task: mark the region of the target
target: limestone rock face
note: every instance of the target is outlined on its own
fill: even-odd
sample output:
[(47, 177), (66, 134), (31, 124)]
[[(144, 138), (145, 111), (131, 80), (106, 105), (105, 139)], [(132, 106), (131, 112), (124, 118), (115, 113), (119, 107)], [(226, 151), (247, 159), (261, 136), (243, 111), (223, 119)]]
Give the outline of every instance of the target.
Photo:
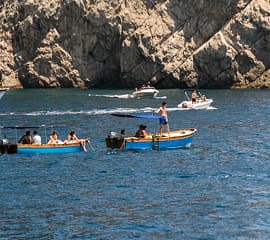
[(158, 88), (185, 88), (189, 87), (210, 88), (270, 88), (270, 0), (164, 0), (6, 0), (0, 0), (0, 78), (2, 86), (35, 88), (46, 87), (135, 87), (149, 81)]

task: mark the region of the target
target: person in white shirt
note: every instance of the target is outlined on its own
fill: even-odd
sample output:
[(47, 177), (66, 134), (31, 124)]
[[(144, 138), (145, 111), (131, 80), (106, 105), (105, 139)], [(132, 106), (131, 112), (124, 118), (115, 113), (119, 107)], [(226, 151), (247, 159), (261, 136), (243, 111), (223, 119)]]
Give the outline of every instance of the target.
[(32, 144), (41, 144), (41, 136), (37, 134), (39, 133), (35, 130), (33, 131)]

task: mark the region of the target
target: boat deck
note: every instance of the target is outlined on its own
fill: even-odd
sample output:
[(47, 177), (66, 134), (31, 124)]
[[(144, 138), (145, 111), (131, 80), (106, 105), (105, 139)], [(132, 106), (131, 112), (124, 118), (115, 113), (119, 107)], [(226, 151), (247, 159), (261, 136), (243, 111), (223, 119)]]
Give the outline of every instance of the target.
[(165, 140), (176, 138), (180, 138), (189, 136), (195, 133), (197, 130), (193, 128), (189, 129), (186, 129), (174, 131), (172, 131), (169, 133), (163, 133), (161, 137), (159, 134), (154, 134), (148, 133), (148, 136), (144, 138), (140, 138), (132, 136), (127, 137), (123, 138), (127, 141), (148, 141), (146, 140), (152, 141), (153, 138), (159, 138), (160, 140), (164, 139)]

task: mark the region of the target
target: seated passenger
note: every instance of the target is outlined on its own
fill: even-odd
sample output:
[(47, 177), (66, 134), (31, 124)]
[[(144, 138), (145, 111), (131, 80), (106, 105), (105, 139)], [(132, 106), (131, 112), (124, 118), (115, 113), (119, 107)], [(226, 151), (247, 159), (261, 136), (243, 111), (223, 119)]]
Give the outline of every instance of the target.
[(77, 136), (76, 135), (75, 131), (71, 131), (68, 135), (67, 140), (67, 142), (78, 142), (79, 140)]
[(146, 133), (146, 129), (147, 127), (143, 125), (140, 125), (138, 130), (135, 135), (135, 137), (142, 138), (144, 138), (148, 136), (147, 131)]
[(80, 139), (76, 136), (76, 132), (75, 131), (71, 131), (68, 136), (66, 141), (64, 142), (67, 143), (75, 143), (80, 142), (85, 152), (86, 150), (87, 152), (86, 145), (87, 141), (88, 143), (88, 139)]
[(58, 138), (58, 133), (55, 131), (54, 130), (50, 136), (50, 141), (49, 139), (48, 144), (59, 144), (64, 142), (60, 140)]
[(122, 129), (120, 133), (120, 139), (123, 139), (125, 136), (125, 129)]
[(31, 132), (30, 131), (26, 131), (26, 132), (21, 138), (18, 142), (18, 143), (25, 144), (31, 144), (32, 142)]
[(207, 99), (205, 95), (202, 95), (202, 99), (201, 97), (202, 102), (205, 102)]
[(147, 126), (144, 125), (143, 127), (142, 134), (144, 138), (148, 136), (148, 133), (146, 131)]
[(32, 144), (41, 144), (41, 138), (37, 131), (35, 129), (33, 132)]

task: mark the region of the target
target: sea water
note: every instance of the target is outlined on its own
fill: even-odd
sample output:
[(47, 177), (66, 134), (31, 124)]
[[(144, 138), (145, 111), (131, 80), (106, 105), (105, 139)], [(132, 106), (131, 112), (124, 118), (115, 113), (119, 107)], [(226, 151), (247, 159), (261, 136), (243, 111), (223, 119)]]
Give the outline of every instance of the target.
[[(131, 90), (111, 90), (42, 89), (38, 90), (9, 90), (1, 100), (0, 126), (47, 126), (38, 129), (43, 141), (47, 141), (48, 137), (52, 130), (58, 130), (60, 140), (64, 140), (71, 129), (75, 130), (80, 138), (91, 138), (87, 153), (19, 155), (0, 155), (0, 239), (167, 239), (268, 239), (270, 235), (270, 130), (269, 125), (270, 103), (270, 90), (205, 90), (206, 96), (215, 100), (209, 110), (181, 110), (176, 107), (184, 98), (183, 90), (161, 90), (158, 99), (138, 99), (130, 98)], [(185, 128), (197, 128), (191, 148), (165, 151), (121, 151), (105, 149), (105, 137), (110, 131), (119, 132), (125, 128), (127, 134), (134, 134), (140, 124), (147, 125), (147, 131), (153, 133), (160, 131), (157, 120), (123, 119), (109, 115), (115, 112), (131, 113), (142, 112), (151, 114), (164, 100), (167, 102), (170, 128), (173, 130)], [(1, 129), (1, 135), (5, 134), (10, 141), (15, 141), (26, 131)]]

